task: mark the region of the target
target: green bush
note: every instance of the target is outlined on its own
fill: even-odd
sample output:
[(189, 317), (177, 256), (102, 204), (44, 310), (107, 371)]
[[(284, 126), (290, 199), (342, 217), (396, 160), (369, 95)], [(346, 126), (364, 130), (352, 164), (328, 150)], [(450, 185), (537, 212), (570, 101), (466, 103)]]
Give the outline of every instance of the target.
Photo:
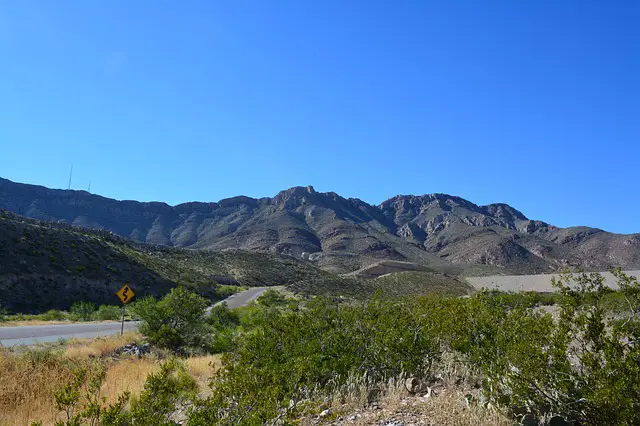
[(37, 319), (44, 321), (55, 321), (72, 320), (76, 320), (79, 318), (76, 316), (63, 311), (53, 309), (41, 314), (37, 315)]
[(0, 305), (0, 322), (4, 322), (8, 320), (9, 311), (5, 308)]
[(116, 306), (112, 305), (101, 305), (93, 314), (92, 318), (99, 321), (116, 320), (120, 320), (122, 316), (122, 309)]
[(513, 408), (533, 413), (539, 420), (556, 414), (568, 420), (592, 424), (640, 425), (640, 412), (636, 409), (640, 401), (640, 318), (640, 287), (636, 279), (628, 277), (619, 271), (615, 271), (620, 289), (615, 299), (626, 301), (626, 315), (619, 310), (615, 317), (607, 317), (612, 291), (604, 285), (604, 278), (598, 274), (564, 275), (553, 283), (558, 292), (559, 318), (555, 322), (549, 314), (543, 314), (536, 310), (530, 299), (491, 292), (481, 292), (468, 299), (436, 303), (424, 308), (433, 311), (440, 309), (444, 319), (437, 331), (450, 348), (467, 356), (471, 365), (479, 368), (484, 376), (483, 389), (490, 401), (509, 412)]
[(184, 350), (193, 352), (211, 351), (211, 330), (205, 320), (205, 313), (209, 302), (197, 294), (189, 291), (182, 287), (177, 287), (159, 301), (152, 297), (147, 297), (137, 301), (132, 306), (133, 313), (143, 321), (139, 329), (141, 333), (147, 336), (149, 341), (161, 347), (173, 350)]
[(281, 293), (273, 289), (269, 289), (263, 293), (256, 301), (259, 305), (267, 307), (279, 307), (287, 305), (287, 300)]
[(245, 287), (238, 286), (232, 285), (224, 285), (218, 284), (215, 288), (215, 300), (223, 300), (241, 291), (245, 290)]
[[(102, 424), (171, 424), (171, 413), (187, 402), (190, 406), (188, 424), (194, 426), (217, 424), (261, 425), (292, 422), (321, 400), (357, 382), (373, 392), (390, 379), (405, 375), (428, 376), (442, 352), (452, 352), (480, 376), (487, 401), (507, 414), (529, 412), (542, 424), (554, 414), (580, 424), (607, 425), (640, 425), (640, 286), (637, 280), (614, 270), (621, 290), (614, 292), (604, 286), (603, 278), (597, 274), (564, 275), (553, 283), (557, 290), (558, 314), (555, 320), (537, 307), (549, 298), (528, 294), (517, 294), (482, 291), (468, 298), (448, 298), (436, 295), (405, 301), (384, 301), (375, 297), (367, 303), (359, 305), (317, 298), (303, 306), (283, 304), (270, 294), (263, 302), (231, 312), (223, 305), (214, 307), (209, 316), (204, 316), (206, 301), (183, 289), (175, 289), (161, 301), (146, 299), (136, 302), (136, 309), (145, 320), (143, 332), (171, 348), (207, 344), (225, 349), (222, 366), (211, 381), (211, 395), (203, 399), (194, 398), (195, 388), (179, 363), (168, 364), (157, 374), (150, 377), (139, 401), (132, 401), (127, 412), (125, 395), (117, 405), (102, 408)], [(78, 400), (72, 386), (69, 392), (61, 394), (61, 402)], [(47, 355), (36, 355), (33, 362), (46, 362)], [(612, 296), (617, 306), (613, 312), (609, 309)]]
[(240, 317), (237, 312), (229, 310), (224, 302), (213, 307), (206, 319), (207, 323), (213, 327), (214, 332), (211, 351), (214, 353), (220, 353), (228, 351), (232, 348), (233, 340), (236, 335), (236, 330), (240, 323)]
[(323, 299), (316, 299), (304, 309), (286, 311), (268, 310), (262, 325), (251, 333), (243, 334), (231, 353), (223, 356), (223, 365), (212, 387), (212, 396), (199, 403), (190, 415), (190, 425), (217, 424), (262, 424), (277, 417), (292, 418), (299, 414), (300, 404), (320, 391), (328, 392), (345, 384), (349, 378), (357, 376), (374, 385), (403, 373), (423, 375), (438, 355), (438, 343), (423, 331), (415, 312), (407, 304), (383, 302), (377, 299), (360, 306), (338, 305)]
[(85, 301), (80, 301), (72, 304), (70, 311), (71, 314), (76, 316), (80, 319), (84, 321), (90, 321), (92, 318), (92, 316), (96, 310), (96, 306), (94, 303)]
[(184, 364), (175, 359), (171, 359), (161, 364), (159, 372), (148, 376), (143, 391), (138, 399), (131, 403), (130, 422), (124, 423), (117, 423), (113, 425), (132, 424), (143, 426), (170, 425), (180, 424), (171, 419), (179, 407), (191, 402), (196, 399), (198, 388), (196, 382), (188, 373)]

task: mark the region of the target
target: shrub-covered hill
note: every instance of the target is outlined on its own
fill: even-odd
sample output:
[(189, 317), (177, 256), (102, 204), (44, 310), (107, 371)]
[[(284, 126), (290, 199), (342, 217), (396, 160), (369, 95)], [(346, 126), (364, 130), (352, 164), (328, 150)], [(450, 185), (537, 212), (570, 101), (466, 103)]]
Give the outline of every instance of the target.
[(218, 282), (245, 286), (268, 285), (290, 285), (301, 281), (314, 282), (326, 279), (343, 280), (308, 263), (285, 255), (263, 252), (251, 252), (240, 250), (216, 251), (197, 251), (136, 243), (108, 232), (25, 218), (0, 209), (0, 306), (16, 312), (37, 312), (53, 308), (66, 309), (75, 301), (88, 300), (97, 303), (120, 303), (114, 293), (126, 282), (130, 283), (138, 297), (149, 295), (161, 296), (178, 284), (186, 285), (213, 300), (223, 297)]

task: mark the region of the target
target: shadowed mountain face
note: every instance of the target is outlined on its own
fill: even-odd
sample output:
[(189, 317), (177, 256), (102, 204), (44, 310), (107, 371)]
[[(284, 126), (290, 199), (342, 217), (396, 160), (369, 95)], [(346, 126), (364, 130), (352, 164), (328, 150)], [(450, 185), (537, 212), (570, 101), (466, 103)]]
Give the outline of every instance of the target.
[(565, 266), (577, 266), (590, 270), (603, 270), (611, 267), (640, 268), (640, 234), (624, 235), (608, 233), (598, 229), (579, 227), (561, 229), (540, 221), (530, 220), (519, 211), (505, 204), (478, 206), (462, 198), (443, 194), (416, 196), (396, 196), (375, 207), (357, 199), (346, 199), (334, 193), (318, 193), (311, 187), (295, 187), (281, 192), (272, 198), (255, 199), (241, 196), (210, 203), (187, 203), (174, 206), (156, 202), (117, 201), (81, 191), (59, 190), (16, 183), (0, 178), (0, 208), (29, 217), (106, 230), (141, 242), (189, 248), (267, 250), (309, 260), (329, 271), (349, 272), (383, 259), (405, 261), (442, 268), (472, 264), (485, 265), (517, 273), (537, 273), (553, 271)]

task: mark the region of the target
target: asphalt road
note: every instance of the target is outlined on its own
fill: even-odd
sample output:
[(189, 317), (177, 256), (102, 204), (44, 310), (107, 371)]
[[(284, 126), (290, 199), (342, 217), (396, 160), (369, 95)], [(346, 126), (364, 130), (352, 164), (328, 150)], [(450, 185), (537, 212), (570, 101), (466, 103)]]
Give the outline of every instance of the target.
[(267, 287), (256, 287), (245, 291), (237, 293), (224, 300), (224, 301), (229, 309), (232, 309), (240, 307), (245, 306), (257, 298), (269, 288)]
[[(99, 323), (61, 324), (34, 326), (24, 326), (0, 327), (0, 344), (5, 347), (21, 345), (31, 345), (39, 343), (55, 342), (61, 339), (78, 338), (90, 338), (115, 334), (119, 333), (121, 329), (121, 322), (101, 322)], [(137, 328), (137, 322), (125, 322), (124, 327), (125, 331), (129, 331)]]
[[(120, 332), (121, 326), (121, 322), (101, 322), (97, 323), (58, 324), (35, 326), (22, 326), (0, 327), (0, 345), (7, 347), (21, 345), (31, 345), (39, 343), (55, 342), (61, 339), (80, 338), (91, 338), (116, 334)], [(225, 300), (230, 309), (244, 306), (254, 300), (267, 290), (267, 287), (259, 287), (250, 289), (233, 295)], [(125, 332), (137, 329), (137, 322), (125, 322), (124, 326)]]

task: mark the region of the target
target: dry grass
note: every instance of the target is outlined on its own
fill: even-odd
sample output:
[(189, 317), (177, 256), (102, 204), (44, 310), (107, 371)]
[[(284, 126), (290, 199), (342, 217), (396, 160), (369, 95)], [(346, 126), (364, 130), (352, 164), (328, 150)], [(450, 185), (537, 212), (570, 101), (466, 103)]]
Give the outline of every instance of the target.
[[(143, 389), (145, 381), (148, 375), (157, 372), (159, 369), (160, 361), (151, 357), (145, 357), (141, 358), (125, 358), (108, 362), (107, 372), (104, 384), (101, 389), (101, 395), (105, 397), (108, 403), (113, 403), (117, 401), (117, 397), (125, 392), (130, 392), (133, 397), (137, 396)], [(208, 355), (210, 356), (191, 357), (186, 361), (189, 372), (196, 381), (202, 393), (208, 392), (208, 380), (220, 365), (220, 357), (216, 355)]]
[(430, 421), (433, 425), (454, 426), (474, 426), (478, 425), (493, 426), (506, 426), (514, 424), (500, 414), (491, 409), (476, 405), (467, 405), (467, 401), (465, 397), (466, 393), (459, 390), (454, 390), (450, 392), (444, 392), (440, 395), (434, 398), (427, 399), (423, 404), (418, 404), (412, 407), (412, 410), (419, 413)]
[(208, 384), (209, 380), (221, 365), (221, 355), (207, 355), (205, 356), (191, 357), (187, 359), (188, 371), (196, 381), (202, 394), (207, 394), (209, 390)]
[(113, 403), (117, 401), (117, 397), (125, 392), (130, 392), (132, 396), (137, 396), (143, 389), (146, 379), (149, 374), (154, 373), (159, 369), (159, 361), (148, 357), (142, 358), (125, 358), (115, 361), (110, 361), (107, 366), (107, 370), (105, 380), (101, 389), (101, 396), (106, 398), (107, 403)]
[(59, 354), (54, 354), (41, 350), (17, 354), (4, 350), (0, 350), (0, 424), (7, 425), (27, 425), (32, 421), (39, 419), (52, 422), (56, 414), (52, 397), (53, 392), (72, 379), (74, 367), (81, 365), (79, 360), (73, 362)]
[(112, 354), (119, 348), (127, 344), (140, 341), (143, 337), (138, 333), (131, 332), (121, 335), (115, 335), (92, 339), (73, 339), (68, 341), (66, 348), (65, 355), (70, 358), (75, 359), (79, 359), (91, 357), (104, 357)]
[[(101, 389), (101, 396), (105, 397), (107, 403), (114, 403), (119, 395), (129, 391), (134, 398), (142, 391), (148, 375), (157, 371), (161, 362), (156, 356), (111, 358), (117, 349), (132, 342), (141, 340), (141, 335), (134, 333), (93, 339), (71, 340), (64, 346), (51, 349), (31, 349), (22, 353), (0, 348), (0, 425), (27, 425), (34, 421), (39, 420), (45, 424), (53, 424), (57, 414), (52, 397), (54, 391), (59, 389), (73, 378), (73, 373), (76, 368), (89, 366), (91, 362), (100, 362), (106, 367), (106, 377)], [(211, 355), (187, 358), (186, 362), (189, 372), (197, 382), (203, 395), (209, 391), (208, 383), (209, 379), (220, 365), (220, 356)]]
[(338, 421), (318, 422), (317, 417), (312, 415), (303, 421), (303, 425), (329, 424), (338, 426), (347, 425), (413, 424), (417, 425), (462, 426), (482, 425), (487, 426), (504, 426), (514, 424), (492, 408), (468, 403), (467, 396), (471, 395), (474, 401), (479, 401), (479, 374), (464, 360), (451, 353), (446, 353), (432, 368), (438, 375), (419, 385), (417, 394), (410, 394), (406, 387), (406, 377), (400, 376), (381, 385), (366, 384), (361, 377), (352, 377), (322, 404), (322, 409), (331, 407), (334, 412), (346, 420)]
[(447, 388), (438, 387), (437, 391), (433, 391), (428, 395), (410, 395), (404, 385), (404, 379), (395, 380), (390, 380), (385, 388), (374, 391), (377, 397), (373, 403), (366, 404), (364, 395), (371, 394), (372, 389), (365, 390), (361, 385), (354, 385), (351, 390), (343, 389), (339, 398), (333, 398), (329, 404), (335, 412), (342, 420), (331, 420), (324, 422), (313, 415), (302, 420), (301, 425), (308, 426), (322, 424), (328, 424), (337, 426), (356, 425), (407, 424), (437, 426), (506, 426), (514, 423), (491, 408), (467, 403), (467, 396), (471, 393), (477, 400), (478, 390), (465, 390), (459, 387)]

